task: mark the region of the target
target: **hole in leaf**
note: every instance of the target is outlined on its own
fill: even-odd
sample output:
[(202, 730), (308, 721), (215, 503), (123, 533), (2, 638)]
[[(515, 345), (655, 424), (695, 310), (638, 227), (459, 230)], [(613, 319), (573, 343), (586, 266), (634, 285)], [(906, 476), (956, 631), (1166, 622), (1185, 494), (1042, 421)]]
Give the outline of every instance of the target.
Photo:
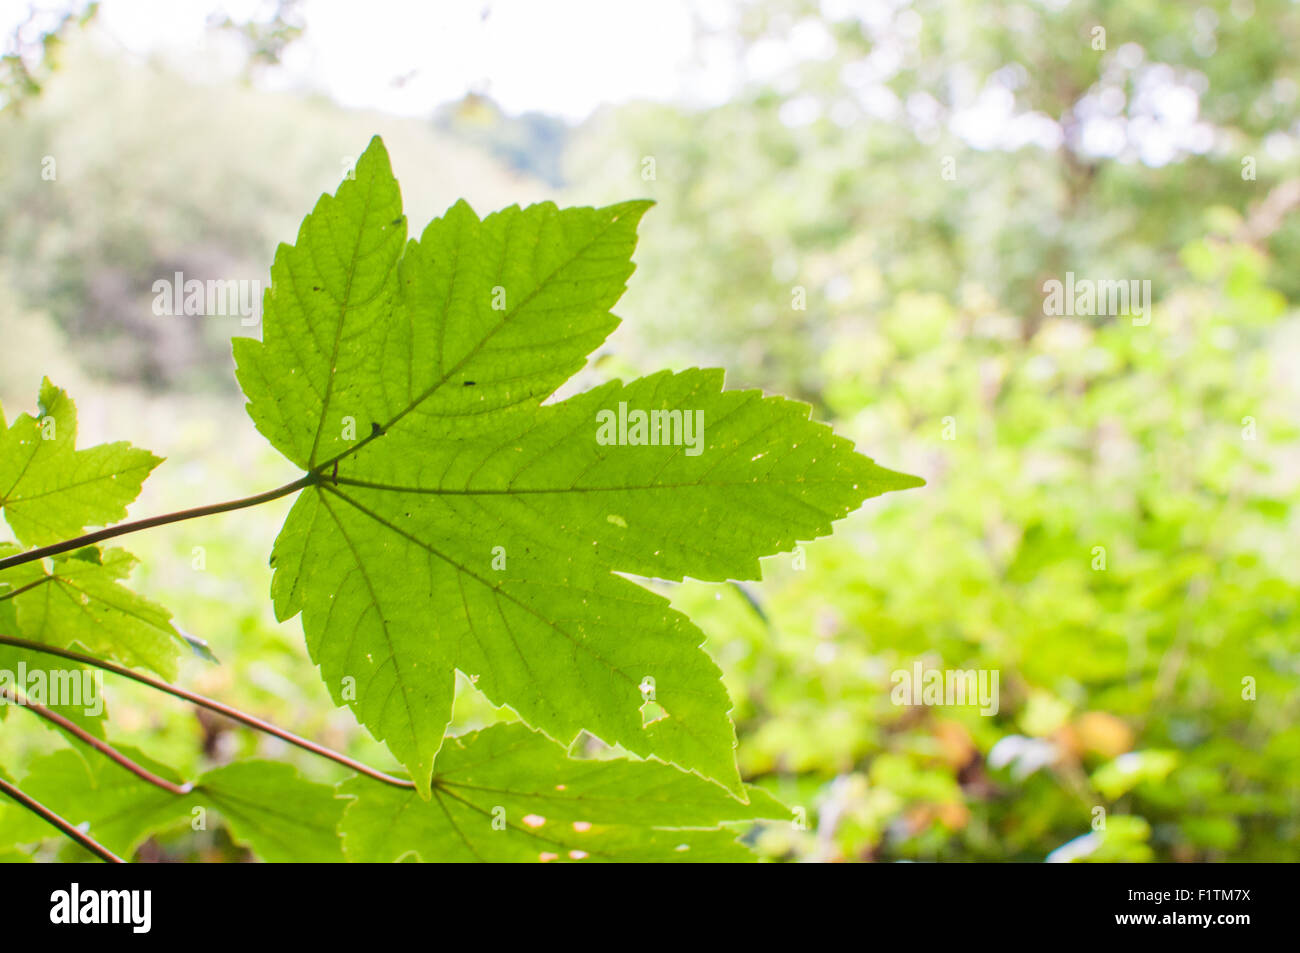
[(669, 713), (663, 707), (653, 700), (647, 699), (643, 704), (640, 709), (642, 715), (643, 729), (665, 718), (669, 717)]

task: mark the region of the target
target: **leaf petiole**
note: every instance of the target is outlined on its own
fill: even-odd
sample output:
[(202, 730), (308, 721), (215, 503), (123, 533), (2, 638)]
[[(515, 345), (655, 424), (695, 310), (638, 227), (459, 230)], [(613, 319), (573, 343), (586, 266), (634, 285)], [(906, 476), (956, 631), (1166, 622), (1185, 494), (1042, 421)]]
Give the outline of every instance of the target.
[(0, 635), (0, 643), (64, 658), (117, 674), (230, 718), (256, 730), (269, 734), (297, 747), (337, 763), (358, 773), (394, 787), (415, 788), (412, 781), (393, 776), (232, 707), (133, 670), (92, 656), (9, 635)]
[(135, 521), (123, 523), (8, 557), (0, 560), (0, 571), (33, 561), (75, 550), (104, 540), (158, 526), (254, 506), (289, 495), (318, 482), (320, 478), (315, 470), (292, 482), (266, 492), (235, 500), (183, 510)]
[(11, 703), (27, 709), (82, 741), (142, 780), (174, 795), (186, 795), (194, 789), (192, 783), (176, 784), (163, 778), (139, 764), (106, 742), (96, 737), (60, 714), (38, 703), (32, 701), (14, 688), (5, 688), (0, 694)]
[(36, 814), (103, 860), (110, 863), (125, 863), (125, 861), (72, 824), (4, 779), (0, 777), (0, 791), (30, 811)]

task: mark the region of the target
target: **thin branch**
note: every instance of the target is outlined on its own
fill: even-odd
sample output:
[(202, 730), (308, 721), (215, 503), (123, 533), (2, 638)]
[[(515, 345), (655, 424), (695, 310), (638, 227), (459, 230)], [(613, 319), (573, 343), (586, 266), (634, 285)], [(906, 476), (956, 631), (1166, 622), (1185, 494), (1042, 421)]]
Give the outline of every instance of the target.
[(18, 803), (39, 816), (106, 862), (113, 863), (125, 863), (125, 861), (75, 826), (34, 799), (25, 794), (19, 789), (0, 777), (0, 790)]
[(17, 589), (0, 594), (0, 602), (8, 600), (36, 587), (50, 582), (55, 577), (48, 575), (44, 575), (39, 579), (34, 581)]
[(103, 740), (96, 737), (62, 715), (38, 703), (33, 702), (17, 689), (6, 686), (1, 692), (0, 696), (7, 697), (11, 702), (29, 710), (38, 716), (49, 721), (98, 751), (122, 767), (143, 780), (174, 795), (184, 795), (193, 791), (193, 784), (189, 782), (179, 785), (165, 779), (134, 761)]
[(292, 482), (263, 493), (235, 500), (185, 510), (120, 524), (5, 558), (0, 560), (0, 571), (29, 562), (78, 549), (111, 538), (158, 526), (254, 506), (291, 494), (319, 481), (319, 474), (311, 472)]
[(395, 777), (333, 750), (301, 737), (232, 707), (116, 664), (84, 654), (8, 635), (0, 635), (0, 643), (64, 658), (117, 674), (225, 716), (254, 729), (276, 737), (300, 748), (344, 766), (358, 773), (395, 787), (408, 789), (416, 787), (412, 781)]

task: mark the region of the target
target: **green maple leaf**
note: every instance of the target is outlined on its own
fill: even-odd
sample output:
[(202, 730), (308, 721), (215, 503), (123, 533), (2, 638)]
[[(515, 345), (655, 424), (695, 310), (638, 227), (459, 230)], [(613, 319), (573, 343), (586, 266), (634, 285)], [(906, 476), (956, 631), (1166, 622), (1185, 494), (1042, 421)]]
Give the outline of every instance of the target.
[[(0, 645), (0, 689), (21, 689), (27, 701), (38, 703), (66, 718), (96, 737), (104, 739), (106, 717), (101, 682), (96, 680), (97, 674), (94, 670), (7, 645)], [(49, 686), (66, 686), (75, 679), (80, 696), (74, 698), (50, 691)], [(4, 604), (0, 602), (0, 633), (16, 633), (17, 627), (9, 624), (9, 614), (4, 611)], [(0, 720), (7, 720), (10, 707), (17, 707), (14, 703), (0, 700)], [(35, 719), (49, 730), (60, 731), (59, 727), (44, 719)], [(44, 686), (44, 697), (32, 688), (38, 683)]]
[[(76, 741), (75, 748), (66, 748), (33, 760), (19, 785), (23, 791), (74, 825), (84, 825), (96, 840), (120, 856), (129, 857), (150, 834), (172, 825), (191, 813), (186, 799), (150, 784)], [(60, 835), (41, 818), (12, 806), (0, 819), (0, 838), (6, 843), (28, 843)], [(167, 780), (178, 782), (176, 774), (130, 746), (116, 746), (118, 751)]]
[(415, 794), (358, 776), (340, 785), (340, 793), (352, 798), (339, 825), (345, 855), (349, 861), (389, 862), (412, 858), (427, 861), (718, 861), (753, 860), (753, 856), (722, 823), (767, 819), (789, 821), (790, 812), (760, 789), (748, 788), (749, 803), (745, 805), (714, 784), (661, 763), (650, 761), (569, 759), (556, 744), (519, 724), (499, 725), (449, 740), (439, 758), (429, 803)]
[[(235, 762), (202, 774), (189, 794), (178, 795), (156, 787), (76, 741), (72, 747), (35, 759), (19, 786), (72, 824), (83, 825), (96, 840), (122, 857), (130, 857), (150, 835), (195, 818), (195, 808), (203, 807), (225, 822), (236, 842), (248, 846), (261, 859), (273, 862), (338, 862), (343, 860), (337, 825), (346, 803), (336, 797), (333, 787), (304, 780), (291, 765), (261, 760)], [(7, 843), (28, 843), (58, 835), (46, 822), (27, 812), (12, 807), (0, 814), (0, 839)], [(176, 773), (131, 747), (118, 745), (116, 750), (174, 784), (180, 780)]]
[[(264, 311), (264, 341), (236, 340), (237, 372), (256, 426), (284, 455), (315, 477), (296, 502), (274, 546), (273, 597), (280, 620), (301, 612), (309, 650), (337, 704), (349, 703), (362, 723), (404, 763), (424, 796), (451, 711), (456, 668), (466, 673), (491, 700), (512, 707), (530, 725), (567, 744), (583, 729), (641, 756), (652, 755), (712, 778), (742, 797), (727, 696), (697, 628), (663, 599), (614, 572), (670, 579), (759, 578), (758, 558), (822, 535), (867, 497), (922, 482), (877, 466), (825, 426), (808, 420), (809, 407), (753, 391), (723, 392), (721, 371), (692, 370), (608, 385), (559, 403), (543, 404), (619, 323), (609, 310), (624, 290), (644, 202), (561, 210), (548, 203), (478, 218), (462, 201), (408, 242), (398, 187), (378, 137), (334, 196), (323, 196), (301, 227), (296, 244), (278, 249)], [(622, 411), (677, 412), (674, 445), (610, 446), (597, 441), (597, 416)], [(703, 423), (696, 446), (686, 446), (686, 414)], [(650, 688), (659, 718), (643, 717)]]
[[(174, 627), (167, 609), (122, 586), (137, 560), (123, 549), (87, 547), (52, 559), (25, 563), (0, 572), (0, 605), (12, 604), (18, 633), (31, 640), (65, 648), (79, 645), (90, 653), (137, 667), (147, 667), (167, 678), (175, 677), (179, 649), (186, 643)], [(0, 544), (0, 558), (20, 551), (10, 544)], [(29, 665), (42, 664), (29, 657)]]
[[(97, 737), (103, 738), (105, 719), (101, 681), (94, 670), (51, 656), (8, 645), (0, 645), (0, 688), (18, 689), (30, 700), (40, 703), (75, 723)], [(5, 584), (0, 584), (0, 634), (20, 635), (14, 603)], [(0, 703), (0, 719), (6, 719), (10, 704)], [(78, 694), (76, 698), (65, 696), (64, 688), (74, 688)], [(35, 684), (43, 685), (44, 697), (31, 691)], [(0, 543), (0, 556), (7, 555), (12, 548)], [(51, 730), (58, 730), (56, 726), (40, 718), (41, 723)], [(60, 686), (59, 691), (51, 691), (50, 686)], [(75, 680), (75, 686), (69, 686), (69, 679)]]
[[(109, 525), (125, 517), (127, 505), (137, 497), (144, 479), (162, 459), (122, 441), (76, 450), (77, 418), (74, 402), (46, 378), (41, 387), (37, 416), (22, 414), (8, 427), (0, 413), (0, 506), (15, 536), (26, 546), (40, 546), (78, 535), (89, 527)], [(124, 550), (87, 547), (52, 559), (29, 562), (0, 572), (0, 622), (6, 633), (65, 648), (78, 644), (91, 652), (135, 666), (145, 666), (169, 678), (175, 674), (177, 650), (184, 639), (171, 624), (169, 611), (121, 586), (137, 560)], [(50, 658), (11, 649), (6, 657), (26, 662), (30, 669), (50, 669)], [(0, 557), (21, 553), (20, 547), (0, 542)]]
[[(83, 728), (96, 737), (104, 738), (105, 707), (102, 681), (95, 670), (11, 645), (0, 645), (0, 689), (18, 689), (28, 701), (37, 702)], [(12, 599), (5, 599), (5, 593), (0, 589), (0, 634), (17, 634), (21, 632)], [(0, 698), (0, 720), (7, 718), (13, 703)], [(59, 731), (55, 724), (37, 719), (51, 731)], [(0, 547), (0, 555), (4, 555), (4, 547)]]
[(226, 822), (235, 840), (251, 848), (261, 859), (272, 862), (321, 863), (342, 861), (341, 843), (336, 831), (345, 803), (335, 796), (334, 787), (304, 780), (292, 766), (278, 762), (252, 760), (236, 762), (205, 773), (196, 785), (196, 795)]
[(46, 378), (41, 387), (37, 417), (23, 413), (7, 428), (0, 414), (0, 506), (17, 539), (27, 547), (46, 545), (81, 534), (88, 526), (107, 526), (126, 517), (126, 506), (135, 499), (145, 478), (162, 459), (122, 441), (79, 450), (75, 448), (77, 428), (76, 407), (63, 390), (56, 387)]

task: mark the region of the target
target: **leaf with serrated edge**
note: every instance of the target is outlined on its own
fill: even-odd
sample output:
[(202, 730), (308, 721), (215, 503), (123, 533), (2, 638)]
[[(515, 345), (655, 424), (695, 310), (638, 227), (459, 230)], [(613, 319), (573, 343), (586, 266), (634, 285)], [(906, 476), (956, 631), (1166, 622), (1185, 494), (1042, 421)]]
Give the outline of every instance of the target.
[[(120, 856), (129, 857), (148, 836), (189, 816), (192, 801), (152, 785), (80, 743), (74, 743), (75, 749), (62, 749), (34, 760), (19, 785), (23, 791), (72, 824), (85, 827), (96, 840)], [(61, 835), (38, 818), (27, 822), (8, 815), (9, 824), (0, 826), (0, 835), (18, 843)], [(118, 751), (165, 779), (178, 783), (175, 773), (131, 747), (118, 745)]]
[(358, 776), (340, 785), (340, 793), (351, 798), (339, 827), (349, 861), (388, 862), (411, 858), (431, 862), (464, 861), (519, 862), (558, 861), (727, 861), (755, 859), (723, 823), (764, 819), (788, 821), (791, 813), (761, 789), (748, 788), (749, 804), (739, 802), (716, 785), (662, 763), (651, 761), (570, 759), (557, 744), (519, 724), (499, 725), (449, 740), (439, 757), (431, 802), (423, 802), (414, 794)]
[[(15, 702), (7, 700), (10, 692), (16, 689), (22, 692), (23, 704), (39, 704), (66, 718), (94, 736), (102, 739), (105, 735), (105, 701), (102, 690), (102, 682), (96, 670), (9, 645), (0, 645), (0, 720), (6, 719), (10, 708), (18, 707)], [(0, 634), (19, 634), (17, 626), (8, 624), (13, 614), (5, 612), (6, 603), (0, 603)], [(32, 719), (52, 731), (60, 731), (59, 726), (42, 718)]]
[[(822, 535), (866, 498), (922, 482), (877, 466), (795, 402), (722, 389), (722, 372), (695, 370), (609, 384), (557, 404), (542, 404), (618, 323), (610, 311), (631, 272), (637, 222), (650, 203), (631, 202), (602, 209), (511, 208), (481, 220), (462, 202), (409, 243), (386, 152), (376, 138), (335, 196), (323, 196), (292, 246), (279, 248), (264, 317), (264, 341), (237, 340), (235, 352), (252, 419), (286, 457), (320, 477), (297, 500), (275, 544), (273, 596), (281, 620), (301, 612), (309, 650), (337, 703), (350, 703), (362, 723), (406, 765), (424, 795), (449, 717), (457, 668), (494, 702), (511, 706), (530, 725), (567, 744), (583, 729), (639, 755), (653, 755), (718, 781), (743, 798), (726, 693), (697, 628), (663, 599), (614, 572), (672, 579), (759, 578), (758, 558)], [(680, 428), (675, 445), (609, 446), (596, 442), (598, 412), (632, 409), (702, 413), (703, 442), (689, 452)], [(643, 718), (644, 686), (651, 686), (662, 718)]]
[(89, 526), (107, 526), (126, 517), (126, 506), (137, 497), (144, 479), (162, 459), (122, 441), (76, 450), (77, 410), (65, 392), (45, 379), (42, 385), (37, 417), (22, 414), (7, 428), (0, 419), (0, 506), (17, 539), (27, 547), (46, 545), (79, 535)]
[[(43, 705), (75, 723), (96, 737), (103, 738), (106, 706), (102, 690), (102, 678), (97, 670), (71, 663), (55, 656), (9, 645), (0, 645), (0, 691), (0, 705), (0, 721), (5, 718), (12, 703), (3, 701), (14, 688), (22, 692), (26, 699)], [(0, 581), (0, 634), (23, 637), (8, 586)], [(17, 548), (0, 543), (0, 558)], [(52, 722), (38, 719), (51, 730), (59, 730)]]
[(271, 862), (294, 862), (315, 863), (343, 861), (336, 829), (345, 803), (336, 798), (333, 787), (304, 780), (292, 766), (277, 762), (254, 760), (236, 762), (205, 773), (195, 787), (202, 800), (214, 809), (230, 828), (236, 840), (249, 846), (261, 859)]
[[(35, 760), (21, 783), (22, 789), (74, 824), (85, 825), (91, 835), (118, 854), (128, 858), (148, 836), (192, 816), (196, 807), (206, 808), (227, 824), (234, 839), (268, 862), (341, 862), (343, 858), (337, 824), (346, 803), (336, 797), (334, 788), (303, 779), (290, 764), (261, 760), (238, 761), (203, 774), (188, 795), (173, 794), (147, 782), (75, 741), (73, 749), (61, 750)], [(6, 812), (0, 824), (0, 836), (12, 842), (29, 842), (58, 834), (42, 821)], [(177, 774), (133, 748), (118, 745), (118, 751), (162, 777), (177, 783)]]
[[(171, 622), (169, 611), (123, 586), (137, 560), (123, 549), (88, 547), (47, 561), (32, 561), (0, 572), (0, 598), (14, 605), (19, 631), (26, 638), (66, 649), (78, 644), (93, 655), (114, 659), (133, 667), (147, 667), (168, 679), (175, 676), (179, 651), (186, 644)], [(0, 557), (17, 552), (11, 544), (0, 544)]]

